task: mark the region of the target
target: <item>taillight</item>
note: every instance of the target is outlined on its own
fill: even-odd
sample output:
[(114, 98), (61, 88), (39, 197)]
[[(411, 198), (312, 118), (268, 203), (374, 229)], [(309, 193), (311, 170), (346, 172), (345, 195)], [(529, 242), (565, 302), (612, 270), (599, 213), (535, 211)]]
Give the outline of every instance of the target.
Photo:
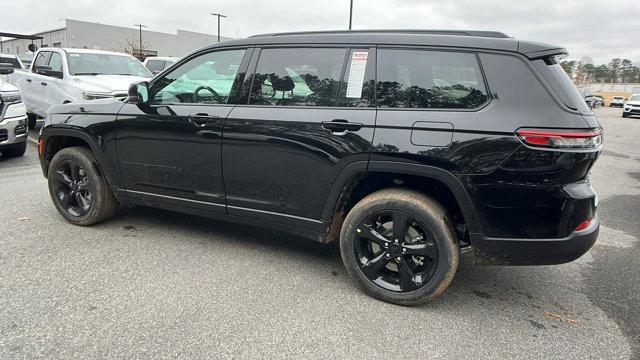
[(544, 129), (524, 128), (515, 131), (519, 138), (526, 144), (535, 147), (566, 149), (594, 149), (600, 146), (603, 141), (603, 134), (601, 128), (588, 130), (556, 129)]
[(586, 229), (590, 224), (592, 220), (593, 219), (588, 219), (583, 221), (579, 224), (578, 224), (574, 231), (580, 231)]

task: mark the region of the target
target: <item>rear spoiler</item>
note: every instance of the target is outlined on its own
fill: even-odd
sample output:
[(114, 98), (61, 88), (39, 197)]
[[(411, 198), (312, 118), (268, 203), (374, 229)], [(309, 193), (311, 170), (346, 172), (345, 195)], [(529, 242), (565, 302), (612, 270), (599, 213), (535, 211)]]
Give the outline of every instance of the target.
[(518, 52), (524, 55), (531, 60), (544, 59), (546, 62), (551, 61), (551, 63), (556, 63), (560, 60), (568, 55), (568, 51), (564, 48), (546, 44), (532, 42), (520, 41), (518, 44)]

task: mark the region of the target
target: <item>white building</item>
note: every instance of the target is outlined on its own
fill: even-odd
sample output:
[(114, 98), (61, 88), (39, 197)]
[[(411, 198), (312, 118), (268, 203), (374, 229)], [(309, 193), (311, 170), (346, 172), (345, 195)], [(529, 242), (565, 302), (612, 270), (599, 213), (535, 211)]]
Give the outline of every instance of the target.
[[(140, 40), (138, 28), (130, 28), (66, 19), (64, 27), (34, 34), (31, 35), (43, 36), (43, 40), (35, 40), (34, 44), (39, 47), (57, 47), (94, 49), (133, 53), (139, 53), (139, 47)], [(146, 56), (167, 56), (182, 57), (204, 46), (217, 42), (217, 35), (207, 34), (188, 31), (178, 29), (176, 34), (172, 34), (142, 29), (142, 53)], [(0, 53), (11, 54), (24, 54), (28, 52), (27, 48), (32, 40), (12, 39), (0, 41)], [(221, 36), (220, 41), (231, 40)]]

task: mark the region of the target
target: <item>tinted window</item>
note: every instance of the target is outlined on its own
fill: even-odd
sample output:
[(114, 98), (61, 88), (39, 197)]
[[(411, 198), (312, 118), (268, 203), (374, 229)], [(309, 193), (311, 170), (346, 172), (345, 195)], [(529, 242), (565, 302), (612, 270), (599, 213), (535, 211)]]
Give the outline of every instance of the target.
[(0, 63), (6, 63), (11, 64), (13, 68), (17, 69), (21, 69), (22, 68), (20, 63), (18, 59), (13, 57), (0, 57)]
[(375, 106), (375, 89), (374, 70), (375, 64), (374, 53), (367, 49), (352, 49), (350, 52), (343, 77), (340, 86), (340, 94), (338, 102), (338, 106), (361, 107)]
[(162, 71), (164, 68), (164, 63), (166, 63), (162, 60), (149, 60), (146, 65), (147, 69), (155, 73)]
[(49, 63), (49, 65), (53, 71), (58, 71), (62, 72), (62, 59), (60, 54), (56, 53), (52, 53)]
[(209, 53), (199, 56), (183, 64), (166, 75), (155, 84), (150, 95), (154, 103), (196, 103), (223, 104), (227, 102), (242, 59), (246, 50), (229, 50)]
[(378, 51), (378, 70), (377, 99), (379, 107), (416, 108), (476, 108), (487, 101), (487, 94), (476, 56), (470, 53), (443, 52), (416, 50), (395, 50), (388, 49)]
[(340, 75), (346, 53), (345, 49), (298, 48), (294, 49), (263, 49), (260, 55), (250, 95), (250, 104), (256, 104), (286, 106), (334, 106), (338, 88)]

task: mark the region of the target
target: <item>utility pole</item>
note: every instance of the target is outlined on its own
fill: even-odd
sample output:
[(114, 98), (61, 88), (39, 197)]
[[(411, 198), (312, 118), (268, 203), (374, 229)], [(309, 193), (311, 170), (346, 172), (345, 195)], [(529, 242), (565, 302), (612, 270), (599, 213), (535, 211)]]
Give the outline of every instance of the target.
[(143, 57), (142, 50), (142, 30), (143, 26), (145, 29), (147, 26), (140, 24), (133, 25), (139, 27), (139, 50), (140, 54), (139, 56), (139, 60), (142, 61), (142, 55)]
[(219, 13), (212, 13), (210, 14), (217, 17), (217, 42), (220, 42), (220, 24), (221, 18), (225, 18), (228, 17)]
[(347, 29), (351, 30), (352, 28), (352, 23), (353, 5), (353, 0), (350, 0), (350, 5), (349, 22), (349, 28)]

